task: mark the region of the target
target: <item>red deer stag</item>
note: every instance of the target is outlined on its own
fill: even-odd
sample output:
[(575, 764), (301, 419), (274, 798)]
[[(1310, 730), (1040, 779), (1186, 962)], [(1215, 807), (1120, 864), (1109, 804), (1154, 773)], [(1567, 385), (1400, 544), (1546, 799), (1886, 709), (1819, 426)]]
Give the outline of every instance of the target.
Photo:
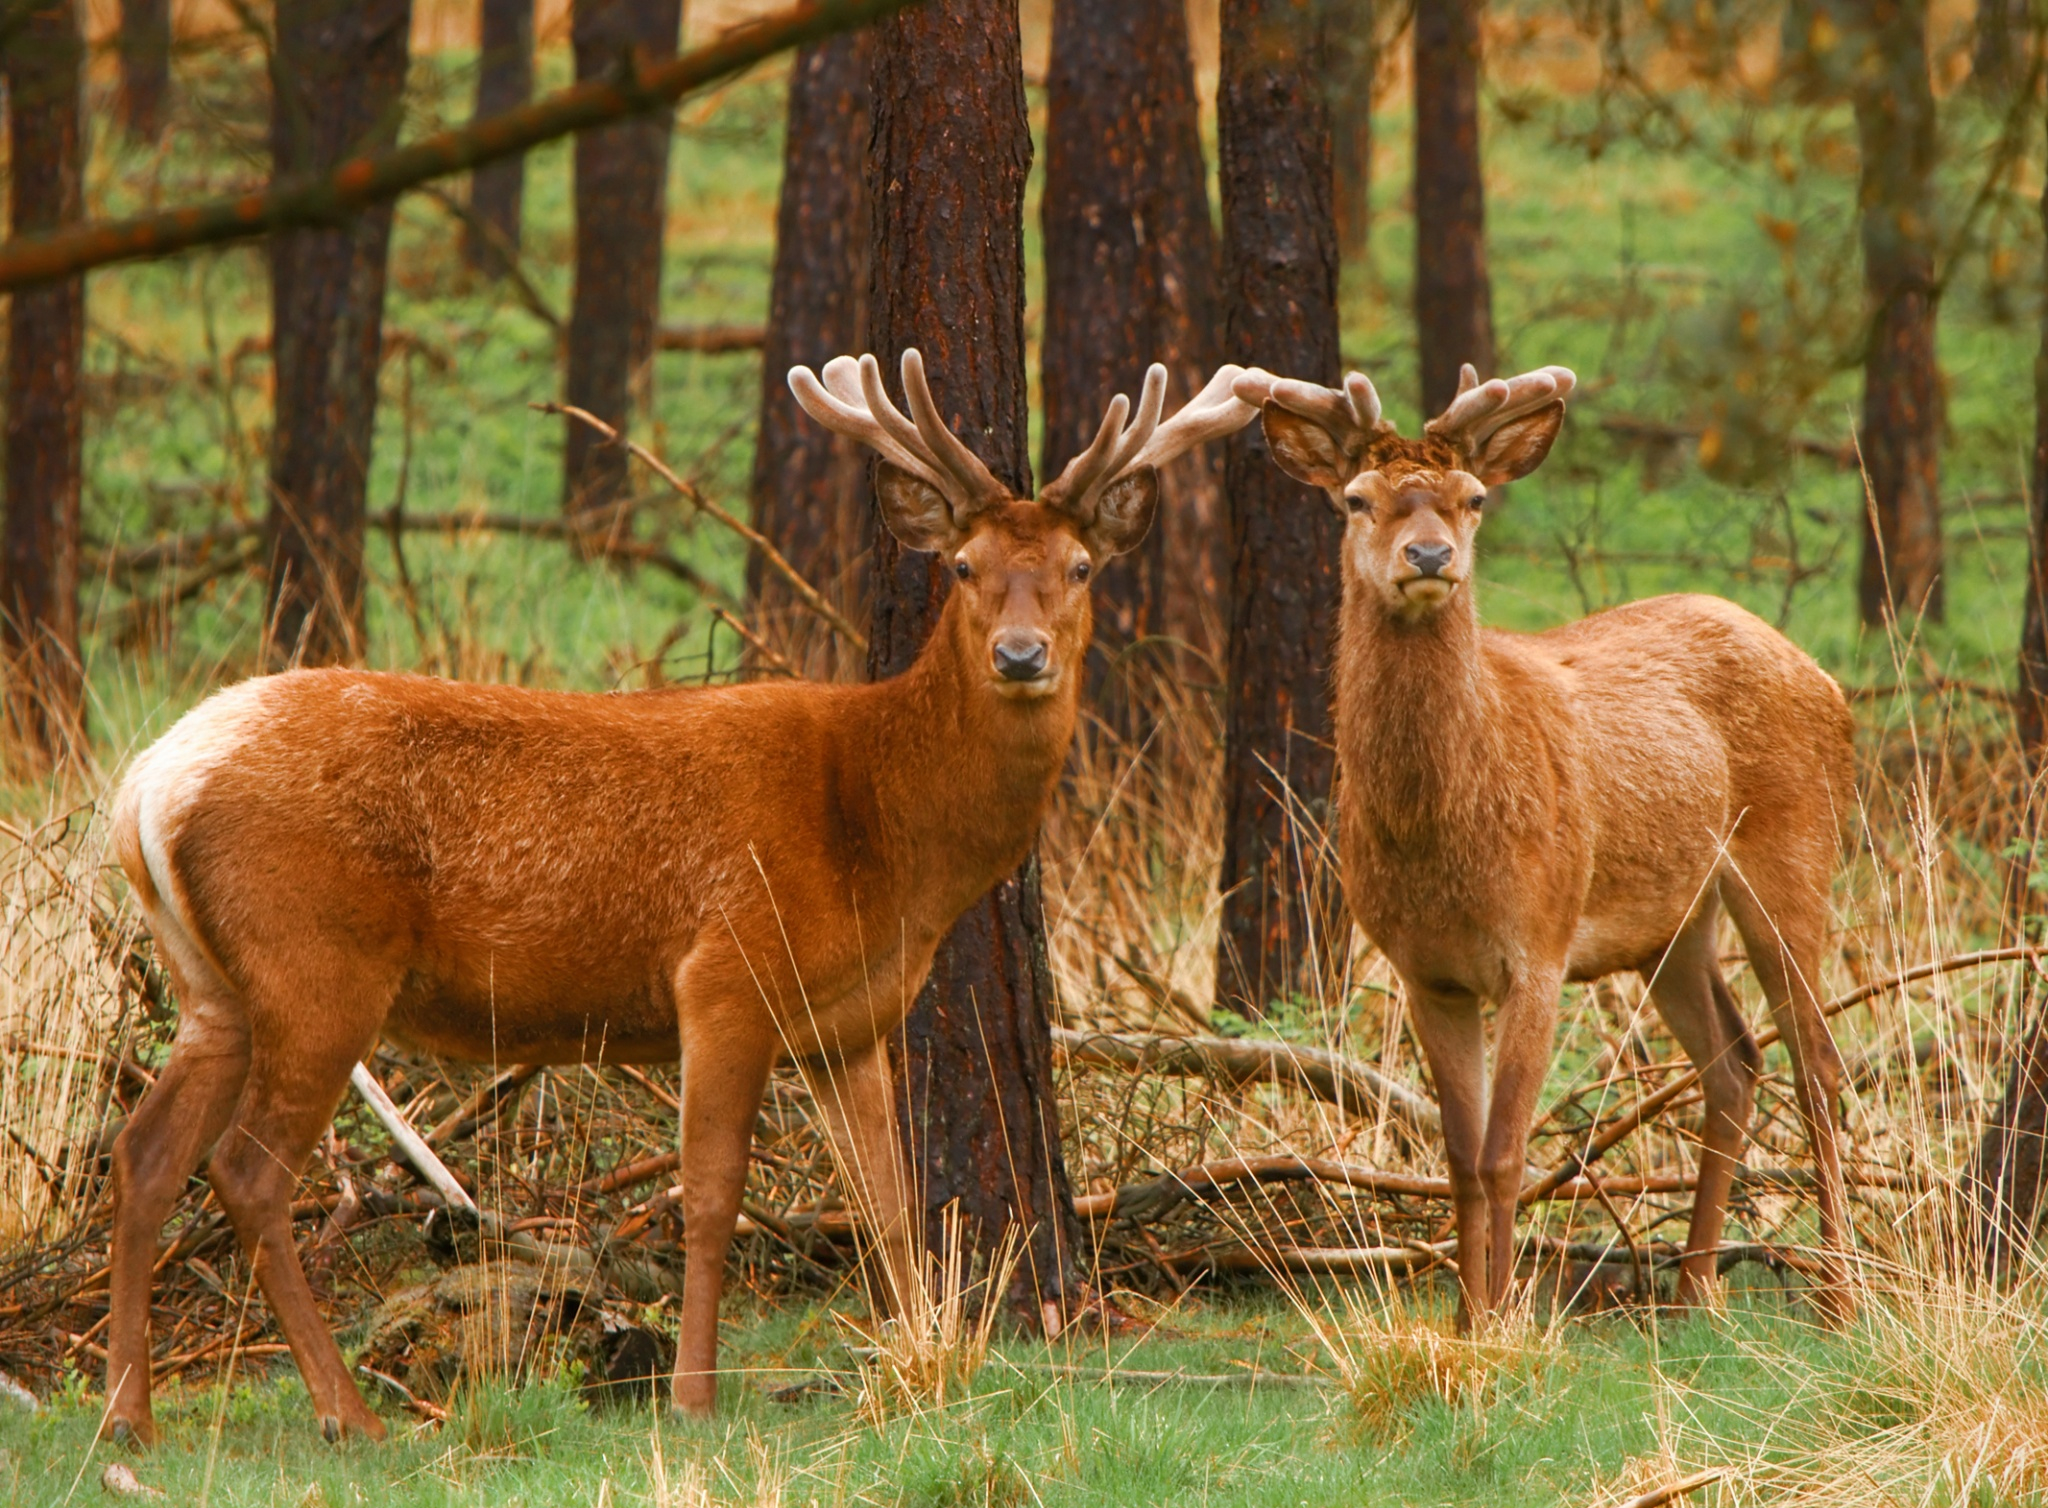
[(919, 1259), (883, 1038), (901, 1021), (955, 917), (1027, 855), (1068, 751), (1091, 626), (1088, 580), (1105, 559), (1136, 546), (1153, 520), (1159, 465), (1257, 414), (1232, 394), (1233, 366), (1163, 424), (1164, 368), (1152, 367), (1136, 414), (1117, 396), (1094, 443), (1032, 502), (1014, 497), (943, 423), (914, 350), (902, 365), (908, 418), (890, 402), (873, 356), (790, 372), (791, 387), (813, 418), (876, 449), (882, 517), (907, 548), (941, 552), (956, 581), (925, 650), (901, 677), (865, 686), (780, 682), (611, 695), (556, 693), (346, 670), (297, 671), (245, 682), (208, 699), (133, 764), (115, 801), (114, 838), (182, 1007), (170, 1061), (116, 1144), (107, 1431), (150, 1440), (150, 1279), (171, 1201), (201, 1159), (290, 1344), (326, 1436), (380, 1435), (320, 1315), (294, 1249), (287, 1199), (359, 1061), (382, 1036), (450, 1057), (544, 1062), (677, 1060), (680, 1048), (686, 1273), (673, 1402), (694, 1415), (714, 1408), (718, 1302), (757, 1113), (772, 1064), (786, 1054), (804, 1064), (856, 1206), (873, 1216), (890, 1294)]
[[(1714, 596), (1674, 595), (1633, 603), (1539, 634), (1481, 629), (1472, 582), (1486, 488), (1527, 475), (1546, 458), (1576, 378), (1559, 366), (1481, 385), (1468, 365), (1458, 397), (1412, 441), (1395, 434), (1368, 379), (1350, 373), (1341, 391), (1249, 372), (1236, 391), (1261, 406), (1272, 457), (1292, 477), (1325, 491), (1347, 519), (1335, 687), (1340, 855), (1350, 911), (1399, 973), (1438, 1092), (1455, 1206), (1462, 1322), (1501, 1306), (1513, 1272), (1513, 1226), (1537, 1096), (1553, 1054), (1561, 985), (1633, 969), (1700, 1073), (1706, 1107), (1696, 1198), (1678, 1283), (1683, 1302), (1711, 1295), (1728, 1191), (1742, 1156), (1762, 1059), (1717, 963), (1720, 910), (1730, 913), (1786, 1043), (1818, 1176), (1824, 1312), (1847, 1316), (1845, 1201), (1833, 1120), (1842, 1069), (1816, 1000), (1840, 833), (1854, 799), (1850, 717), (1840, 688), (1806, 655), (1751, 613)], [(1490, 1087), (1482, 1001), (1496, 1009)]]

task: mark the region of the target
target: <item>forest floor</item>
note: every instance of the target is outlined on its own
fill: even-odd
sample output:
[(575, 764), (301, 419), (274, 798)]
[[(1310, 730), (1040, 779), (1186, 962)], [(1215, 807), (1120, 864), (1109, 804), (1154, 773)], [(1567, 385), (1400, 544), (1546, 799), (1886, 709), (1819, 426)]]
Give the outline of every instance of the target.
[[(909, 1417), (876, 1418), (851, 1395), (770, 1403), (769, 1388), (851, 1365), (832, 1302), (738, 1294), (729, 1310), (730, 1408), (714, 1426), (679, 1425), (655, 1409), (584, 1406), (571, 1373), (459, 1391), (444, 1429), (422, 1430), (394, 1408), (387, 1446), (322, 1446), (288, 1361), (265, 1355), (166, 1388), (163, 1446), (145, 1458), (97, 1450), (98, 1364), (36, 1374), (42, 1413), (0, 1402), (0, 1498), (41, 1505), (92, 1496), (115, 1459), (173, 1502), (297, 1504), (1121, 1503), (1608, 1504), (1708, 1468), (1730, 1474), (1700, 1502), (2005, 1504), (2048, 1502), (2048, 1322), (2036, 1283), (2002, 1296), (1954, 1277), (1941, 1219), (1997, 1074), (2020, 977), (1986, 970), (1889, 998), (1838, 1028), (1858, 1074), (1857, 1157), (1911, 1172), (1921, 1193), (1867, 1193), (1856, 1217), (1884, 1280), (1855, 1330), (1823, 1336), (1797, 1294), (1765, 1280), (1713, 1319), (1635, 1310), (1563, 1318), (1465, 1348), (1444, 1336), (1434, 1279), (1386, 1307), (1369, 1287), (1277, 1298), (1271, 1285), (1200, 1289), (1165, 1306), (1151, 1337), (1001, 1343), (965, 1398)], [(1958, 97), (1944, 105), (1943, 214), (1955, 225), (1939, 341), (1947, 388), (1948, 619), (1887, 634), (1858, 629), (1853, 596), (1863, 491), (1851, 458), (1860, 309), (1854, 129), (1846, 115), (1700, 92), (1661, 110), (1497, 89), (1487, 115), (1488, 236), (1504, 365), (1572, 364), (1582, 379), (1562, 441), (1483, 533), (1480, 597), (1489, 622), (1534, 629), (1664, 589), (1721, 592), (1778, 623), (1852, 688), (1869, 810), (1841, 887), (1829, 990), (2001, 938), (2004, 865), (2020, 823), (2004, 699), (2018, 636), (2039, 306), (2041, 163), (2007, 147), (1999, 114)], [(89, 303), (88, 647), (97, 772), (56, 790), (0, 770), (0, 815), (27, 828), (58, 815), (85, 872), (97, 862), (91, 804), (127, 758), (210, 690), (256, 669), (262, 583), (248, 572), (128, 577), (108, 563), (123, 545), (262, 515), (269, 424), (268, 293), (261, 253), (247, 248), (94, 274)], [(704, 609), (743, 596), (743, 551), (691, 510), (651, 493), (638, 525), (706, 583), (573, 561), (559, 543), (475, 530), (406, 539), (404, 572), (385, 532), (371, 537), (371, 665), (588, 690), (733, 674), (739, 645)], [(457, 221), (427, 196), (400, 207), (370, 507), (556, 514), (561, 424), (528, 408), (559, 395), (553, 332), (524, 305), (459, 270)], [(1186, 1000), (1207, 1001), (1218, 833), (1213, 708), (1196, 696), (1160, 740), (1172, 786), (1110, 820), (1123, 772), (1081, 769), (1044, 844), (1065, 1019), (1142, 1027), (1163, 1008), (1104, 962), (1131, 949)], [(780, 144), (781, 85), (770, 77), (686, 105), (674, 144), (664, 318), (673, 323), (746, 323), (765, 311)], [(1092, 1192), (1251, 1143), (1442, 1170), (1373, 1121), (1332, 1126), (1250, 1095), (1164, 1102), (1092, 1087), (1063, 1080), (1076, 1181)], [(1344, 274), (1343, 345), (1408, 429), (1416, 422), (1404, 100), (1383, 112), (1373, 253)], [(244, 71), (193, 59), (188, 148), (142, 156), (101, 141), (90, 188), (98, 214), (216, 194), (249, 181), (263, 141)], [(743, 506), (763, 377), (756, 354), (659, 356), (646, 439), (718, 500)], [(1573, 992), (1549, 1098), (1606, 1092), (1621, 1061), (1648, 1079), (1676, 1049), (1627, 988)], [(1383, 967), (1361, 953), (1355, 993), (1278, 1012), (1273, 1029), (1347, 1050), (1420, 1082)], [(530, 160), (526, 270), (553, 311), (569, 305), (568, 147)], [(0, 1119), (34, 1144), (78, 1135), (81, 1100), (36, 1123), (56, 1058), (29, 1070), (0, 1061)], [(0, 1157), (0, 1217), (58, 1221), (25, 1158)], [(8, 917), (0, 1022), (38, 1011), (16, 909)], [(467, 74), (450, 60), (419, 68), (420, 121), (466, 111)], [(1802, 1240), (1804, 1208), (1787, 1198), (1737, 1211), (1756, 1239)], [(1768, 1093), (1758, 1155), (1797, 1165), (1781, 1076)], [(1638, 1235), (1669, 1235), (1684, 1198), (1627, 1206)], [(115, 1020), (79, 1011), (55, 1040), (98, 1048)], [(1685, 1137), (1663, 1133), (1632, 1169), (1684, 1163)], [(236, 1294), (247, 1270), (226, 1253), (216, 1275)], [(24, 844), (8, 886), (53, 850)], [(133, 1048), (145, 1068), (160, 1062), (162, 1036)], [(1025, 246), (1038, 257), (1035, 177)]]

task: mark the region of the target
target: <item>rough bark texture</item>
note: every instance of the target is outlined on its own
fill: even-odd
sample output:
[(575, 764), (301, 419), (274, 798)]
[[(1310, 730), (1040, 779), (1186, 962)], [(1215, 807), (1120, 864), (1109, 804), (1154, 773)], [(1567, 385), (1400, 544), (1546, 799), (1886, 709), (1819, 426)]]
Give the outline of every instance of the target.
[[(0, 672), (5, 675), (9, 732), (28, 756), (43, 760), (59, 758), (83, 738), (83, 705), (78, 635), (79, 541), (82, 465), (81, 371), (84, 317), (84, 280), (74, 278), (13, 295), (9, 307), (4, 477), (5, 529), (0, 531)], [(38, 5), (7, 40), (4, 61), (11, 160), (10, 232), (18, 237), (80, 218), (82, 210), (82, 41), (71, 0)]]
[(1862, 620), (1875, 626), (1900, 613), (1942, 619), (1944, 607), (1939, 481), (1942, 404), (1935, 349), (1934, 220), (1935, 110), (1929, 79), (1925, 7), (1921, 0), (1876, 0), (1852, 6), (1835, 1), (1847, 20), (1844, 50), (1851, 68), (1861, 156), (1860, 225), (1870, 322), (1865, 356), (1861, 448), (1869, 483), (1859, 586)]
[[(2039, 1221), (2048, 1166), (2048, 1011), (2038, 997), (2020, 1032), (2002, 1100), (1984, 1128), (1969, 1183), (1977, 1218), (1978, 1247), (1990, 1272), (2002, 1275), (2025, 1247)], [(2018, 656), (2017, 724), (2028, 778), (2022, 801), (2024, 831), (2037, 839), (2041, 831), (2042, 776), (2048, 772), (2048, 302), (2044, 302), (2035, 367), (2036, 433), (2030, 485), (2030, 551)], [(2014, 864), (2008, 893), (2021, 924), (2029, 907), (2029, 860)], [(2048, 230), (2048, 191), (2043, 192), (2041, 210), (2044, 230)], [(2048, 260), (2044, 260), (2044, 286), (2048, 286)]]
[[(865, 567), (872, 513), (866, 452), (854, 442), (824, 429), (802, 413), (787, 385), (787, 371), (797, 363), (817, 368), (834, 356), (865, 351), (868, 224), (863, 178), (868, 128), (868, 34), (860, 31), (799, 51), (792, 71), (769, 318), (764, 341), (761, 410), (752, 489), (755, 524), (794, 566), (850, 617), (866, 614)], [(840, 641), (791, 606), (792, 593), (754, 554), (748, 563), (748, 587), (758, 620), (796, 663), (815, 674), (832, 675), (839, 665)]]
[(1369, 250), (1373, 95), (1378, 62), (1374, 0), (1327, 0), (1324, 75), (1332, 130), (1336, 220), (1340, 252), (1346, 261), (1362, 260)]
[[(646, 400), (659, 310), (666, 184), (673, 113), (665, 110), (577, 135), (575, 146), (575, 288), (567, 339), (566, 401), (625, 431), (636, 403)], [(682, 0), (575, 0), (572, 26), (577, 79), (603, 76), (634, 48), (651, 55), (672, 55), (678, 47)], [(564, 507), (570, 514), (605, 506), (620, 497), (626, 476), (627, 454), (575, 420), (565, 420)]]
[[(1169, 368), (1169, 411), (1201, 388), (1216, 362), (1216, 247), (1210, 215), (1185, 5), (1179, 0), (1058, 0), (1053, 10), (1043, 221), (1046, 293), (1042, 364), (1044, 420), (1041, 475), (1050, 480), (1093, 439), (1111, 396), (1121, 391), (1136, 402), (1147, 367), (1156, 360)], [(1208, 649), (1220, 647), (1223, 558), (1220, 456), (1207, 447), (1166, 467), (1157, 521), (1141, 547), (1104, 568), (1095, 590), (1096, 634), (1090, 677), (1092, 700), (1129, 708), (1108, 670), (1149, 637), (1164, 635)]]
[[(391, 212), (387, 203), (364, 211), (338, 227), (281, 232), (271, 242), (275, 400), (270, 465), (268, 625), (274, 659), (318, 664), (358, 658), (365, 628), (362, 574), (367, 480), (374, 430)], [(362, 152), (386, 148), (397, 138), (408, 57), (411, 0), (303, 0), (278, 7), (273, 65), (272, 150), (277, 173), (315, 171)]]
[[(898, 402), (896, 367), (906, 346), (920, 348), (940, 413), (1009, 487), (1030, 494), (1022, 238), (1023, 193), (1030, 157), (1017, 11), (1003, 0), (950, 0), (897, 15), (874, 32), (867, 189), (874, 212), (869, 315), (871, 339)], [(1011, 1300), (1033, 1316), (1073, 1295), (1071, 1196), (1060, 1147), (1049, 1032), (1052, 994), (1035, 858), (967, 911), (944, 942), (900, 1037), (901, 1093), (913, 1171), (925, 1199), (928, 1238), (938, 1242), (943, 1208), (957, 1199), (981, 1251), (1011, 1222), (1024, 1226), (1029, 1238)], [(870, 674), (879, 678), (907, 667), (936, 621), (950, 580), (936, 555), (904, 551), (876, 520)]]
[[(1348, 926), (1333, 903), (1335, 880), (1317, 856), (1334, 771), (1328, 681), (1339, 588), (1340, 521), (1322, 495), (1291, 480), (1269, 461), (1259, 425), (1241, 431), (1225, 450), (1232, 568), (1225, 773), (1225, 847), (1220, 883), (1224, 897), (1217, 971), (1219, 1003), (1254, 1014), (1282, 995), (1313, 993)], [(1228, 359), (1325, 384), (1338, 380), (1337, 251), (1331, 201), (1331, 150), (1310, 11), (1287, 0), (1232, 0), (1223, 11), (1219, 103)]]
[[(533, 0), (481, 0), (479, 7), (479, 61), (474, 116), (480, 119), (528, 104), (533, 91)], [(521, 238), (525, 158), (521, 155), (490, 164), (473, 172), (469, 204), (473, 221), (465, 228), (464, 257), (469, 267), (494, 276), (506, 266), (501, 247), (517, 253)]]
[(1484, 232), (1484, 199), (1479, 137), (1480, 18), (1484, 0), (1418, 0), (1414, 21), (1416, 270), (1415, 295), (1423, 413), (1439, 414), (1455, 394), (1461, 364), (1471, 362), (1484, 378), (1494, 373), (1495, 355)]
[(169, 96), (172, 37), (170, 0), (121, 0), (117, 41), (120, 75), (117, 109), (124, 130), (137, 142), (155, 142), (163, 129)]

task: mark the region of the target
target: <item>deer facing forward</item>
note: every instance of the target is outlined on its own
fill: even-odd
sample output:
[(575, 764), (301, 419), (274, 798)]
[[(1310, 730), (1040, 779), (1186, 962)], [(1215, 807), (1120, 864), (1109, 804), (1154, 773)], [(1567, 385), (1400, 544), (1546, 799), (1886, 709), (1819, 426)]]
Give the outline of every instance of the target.
[(796, 1057), (811, 1083), (854, 1208), (874, 1220), (888, 1294), (899, 1295), (920, 1257), (883, 1038), (900, 1022), (955, 918), (1028, 853), (1070, 747), (1091, 624), (1088, 582), (1102, 561), (1139, 543), (1156, 509), (1158, 465), (1256, 415), (1232, 394), (1233, 367), (1163, 424), (1164, 368), (1150, 370), (1137, 414), (1116, 397), (1095, 442), (1032, 502), (1014, 497), (942, 422), (914, 350), (902, 359), (908, 417), (889, 400), (872, 356), (790, 373), (807, 412), (880, 452), (876, 491), (885, 522), (908, 549), (942, 552), (956, 581), (926, 648), (900, 678), (864, 686), (782, 682), (611, 695), (553, 693), (342, 670), (299, 671), (245, 682), (208, 699), (134, 762), (115, 800), (114, 843), (176, 989), (180, 1018), (169, 1061), (115, 1145), (107, 1432), (151, 1439), (149, 1305), (158, 1236), (175, 1197), (201, 1159), (292, 1349), (325, 1435), (380, 1435), (318, 1311), (294, 1247), (287, 1201), (356, 1064), (382, 1036), (452, 1057), (540, 1062), (681, 1060), (685, 1289), (673, 1402), (696, 1414), (715, 1405), (718, 1304), (760, 1100), (775, 1060)]
[[(1351, 914), (1397, 970), (1438, 1092), (1454, 1201), (1463, 1322), (1501, 1305), (1513, 1271), (1513, 1227), (1536, 1100), (1554, 1051), (1561, 985), (1634, 970), (1700, 1074), (1706, 1108), (1696, 1197), (1678, 1282), (1681, 1302), (1710, 1295), (1729, 1188), (1743, 1153), (1762, 1058), (1719, 968), (1715, 933), (1723, 909), (1731, 916), (1789, 1051), (1799, 1107), (1816, 1164), (1825, 1275), (1817, 1297), (1831, 1316), (1850, 1310), (1841, 1254), (1848, 1234), (1833, 1112), (1842, 1072), (1817, 1000), (1840, 832), (1854, 801), (1850, 713), (1838, 686), (1789, 640), (1743, 609), (1713, 596), (1675, 595), (1629, 604), (1538, 635), (1482, 629), (1473, 596), (1474, 546), (1489, 487), (1529, 474), (1553, 445), (1575, 377), (1562, 367), (1480, 384), (1468, 365), (1459, 395), (1416, 441), (1395, 434), (1368, 379), (1353, 372), (1341, 391), (1248, 373), (1236, 391), (1261, 405), (1271, 455), (1294, 478), (1324, 491), (1345, 517), (1335, 719), (1339, 767), (1338, 846)], [(1482, 1003), (1496, 1011), (1490, 1084)]]

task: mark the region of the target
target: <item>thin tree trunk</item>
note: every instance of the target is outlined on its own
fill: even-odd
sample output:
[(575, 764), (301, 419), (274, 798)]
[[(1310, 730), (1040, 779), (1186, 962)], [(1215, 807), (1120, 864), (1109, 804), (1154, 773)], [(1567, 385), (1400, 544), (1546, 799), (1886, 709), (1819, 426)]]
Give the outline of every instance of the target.
[[(479, 7), (479, 48), (474, 117), (483, 118), (528, 104), (533, 89), (533, 0), (481, 0)], [(464, 259), (471, 268), (494, 276), (506, 269), (506, 252), (517, 253), (521, 238), (525, 158), (519, 155), (485, 166), (472, 173), (469, 207), (473, 218), (465, 228)]]
[(118, 113), (126, 133), (137, 142), (156, 142), (163, 129), (169, 92), (172, 37), (170, 0), (121, 0), (119, 29), (117, 39), (120, 69)]
[(2023, 75), (2029, 23), (2030, 0), (1978, 0), (1972, 47), (1972, 83), (1995, 98), (2006, 96)]
[[(392, 214), (389, 203), (363, 211), (340, 226), (282, 232), (271, 243), (275, 400), (270, 466), (268, 639), (273, 657), (284, 662), (325, 663), (359, 659), (364, 643), (363, 557), (368, 473), (374, 434), (383, 307)], [(314, 171), (395, 142), (401, 118), (409, 46), (410, 0), (298, 0), (278, 7), (273, 67), (272, 150), (277, 173)]]
[[(942, 415), (1007, 485), (1030, 494), (1024, 328), (1023, 193), (1031, 155), (1016, 6), (1003, 0), (952, 0), (899, 13), (876, 28), (871, 79), (872, 129), (866, 167), (874, 233), (870, 290), (871, 341), (894, 388), (901, 351), (919, 347)], [(900, 1036), (901, 1096), (912, 1166), (925, 1200), (928, 1238), (937, 1248), (942, 1210), (956, 1199), (982, 1253), (1007, 1225), (1021, 1225), (1028, 1240), (1011, 1301), (1033, 1316), (1066, 1304), (1073, 1292), (1072, 1199), (1062, 1158), (1048, 1025), (1053, 999), (1036, 857), (967, 911), (944, 941)], [(936, 623), (950, 579), (935, 554), (904, 551), (878, 522), (874, 530), (874, 602), (869, 669), (875, 679), (904, 670)]]
[[(796, 363), (818, 368), (834, 356), (865, 350), (869, 228), (863, 182), (868, 129), (868, 33), (858, 31), (799, 51), (790, 79), (784, 161), (769, 314), (764, 344), (761, 408), (752, 490), (755, 524), (803, 575), (851, 615), (866, 612), (865, 564), (872, 510), (865, 453), (854, 442), (823, 429), (802, 413), (787, 385), (787, 373)], [(772, 624), (797, 661), (816, 674), (832, 675), (839, 664), (839, 642), (805, 614), (790, 612), (791, 594), (754, 553), (748, 561), (748, 589), (758, 617)]]
[[(1185, 6), (1181, 0), (1057, 0), (1053, 12), (1043, 219), (1046, 291), (1042, 367), (1044, 422), (1041, 474), (1050, 480), (1092, 440), (1112, 394), (1139, 395), (1146, 369), (1156, 360), (1168, 366), (1170, 409), (1201, 389), (1215, 360), (1215, 237), (1210, 215)], [(1157, 522), (1141, 548), (1106, 565), (1095, 589), (1096, 640), (1088, 679), (1119, 727), (1138, 732), (1129, 685), (1106, 672), (1143, 641), (1159, 634), (1213, 648), (1221, 635), (1221, 457), (1203, 451), (1178, 460), (1166, 470)]]
[[(659, 311), (666, 187), (673, 111), (661, 112), (579, 134), (575, 142), (576, 275), (567, 340), (566, 401), (625, 431), (635, 407), (646, 405)], [(677, 50), (682, 0), (575, 0), (572, 25), (577, 78), (603, 76), (634, 48), (651, 55), (671, 55)], [(590, 427), (568, 419), (565, 438), (564, 507), (571, 515), (610, 504), (623, 493), (627, 457), (622, 447), (604, 444)]]
[[(1976, 1247), (1990, 1273), (2003, 1276), (2025, 1248), (2040, 1220), (2048, 1178), (2048, 1004), (2033, 989), (2029, 971), (2027, 992), (2033, 1007), (2022, 1015), (2004, 1094), (1984, 1127), (1968, 1183), (1977, 1224)], [(2048, 774), (2048, 300), (2044, 300), (2034, 369), (2036, 425), (2030, 492), (2030, 549), (2018, 659), (2017, 727), (2027, 781), (2022, 807), (2022, 830), (2030, 850), (2042, 831), (2043, 780)], [(2032, 855), (2015, 862), (2009, 881), (2011, 906), (2022, 926), (2030, 909), (2028, 885)], [(2048, 232), (2048, 188), (2040, 201), (2044, 232)], [(2048, 257), (2044, 257), (2043, 287), (2048, 290)]]
[[(81, 371), (84, 322), (84, 279), (75, 277), (14, 294), (9, 308), (6, 410), (4, 539), (0, 539), (0, 673), (5, 675), (9, 731), (32, 759), (54, 762), (83, 742), (84, 718), (78, 612), (82, 439)], [(10, 231), (17, 238), (79, 219), (82, 212), (82, 41), (72, 0), (55, 0), (30, 10), (7, 41), (4, 59), (10, 139)]]
[[(1221, 930), (1217, 966), (1218, 1003), (1256, 1014), (1284, 995), (1313, 995), (1341, 961), (1349, 931), (1333, 899), (1335, 882), (1319, 855), (1334, 771), (1328, 680), (1339, 587), (1340, 521), (1322, 495), (1287, 478), (1270, 460), (1256, 424), (1229, 441), (1225, 455), (1232, 559)], [(1337, 253), (1331, 198), (1331, 147), (1310, 11), (1287, 0), (1227, 0), (1223, 8), (1219, 108), (1228, 359), (1321, 383), (1338, 380)]]
[(1416, 268), (1415, 293), (1423, 413), (1439, 414), (1455, 394), (1461, 364), (1472, 363), (1484, 378), (1494, 371), (1495, 355), (1484, 231), (1484, 199), (1479, 137), (1480, 20), (1484, 0), (1417, 0), (1414, 23)]
[(1944, 615), (1939, 479), (1942, 403), (1935, 348), (1934, 223), (1935, 111), (1929, 76), (1923, 0), (1873, 0), (1836, 9), (1854, 19), (1844, 47), (1854, 70), (1853, 92), (1861, 153), (1860, 229), (1870, 314), (1860, 441), (1869, 484), (1858, 598), (1864, 623), (1879, 626), (1895, 615), (1921, 613), (1938, 622)]
[(1332, 130), (1336, 220), (1340, 253), (1345, 262), (1362, 261), (1369, 251), (1371, 208), (1372, 113), (1378, 60), (1374, 0), (1330, 0), (1326, 10), (1325, 83)]

